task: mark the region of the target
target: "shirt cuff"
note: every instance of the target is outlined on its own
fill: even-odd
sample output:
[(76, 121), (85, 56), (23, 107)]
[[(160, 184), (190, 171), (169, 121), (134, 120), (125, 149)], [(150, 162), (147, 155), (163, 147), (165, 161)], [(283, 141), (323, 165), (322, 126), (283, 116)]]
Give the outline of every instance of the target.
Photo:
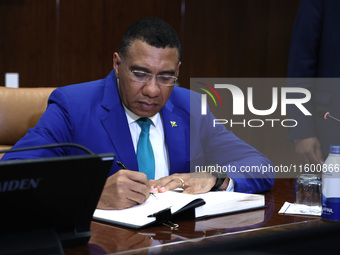
[(234, 180), (229, 177), (229, 182), (228, 186), (226, 190), (228, 192), (233, 192), (234, 190), (234, 185), (235, 187), (234, 182)]

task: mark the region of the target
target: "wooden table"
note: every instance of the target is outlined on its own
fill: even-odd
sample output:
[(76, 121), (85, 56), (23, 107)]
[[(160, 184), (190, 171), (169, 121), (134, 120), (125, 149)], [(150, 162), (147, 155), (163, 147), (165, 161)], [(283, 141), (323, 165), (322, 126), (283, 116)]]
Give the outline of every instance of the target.
[(305, 227), (329, 224), (319, 217), (305, 216), (291, 216), (277, 214), (285, 201), (294, 202), (295, 179), (276, 179), (274, 186), (271, 191), (265, 193), (267, 208), (246, 212), (194, 221), (189, 221), (177, 222), (180, 226), (178, 230), (170, 230), (170, 228), (165, 226), (157, 226), (145, 228), (141, 230), (134, 230), (96, 222), (92, 222), (91, 226), (92, 236), (88, 245), (65, 249), (65, 254), (109, 254), (113, 253), (126, 254), (146, 254), (151, 251), (153, 254), (176, 251), (200, 245), (211, 244), (260, 236), (267, 235), (284, 231), (298, 229)]

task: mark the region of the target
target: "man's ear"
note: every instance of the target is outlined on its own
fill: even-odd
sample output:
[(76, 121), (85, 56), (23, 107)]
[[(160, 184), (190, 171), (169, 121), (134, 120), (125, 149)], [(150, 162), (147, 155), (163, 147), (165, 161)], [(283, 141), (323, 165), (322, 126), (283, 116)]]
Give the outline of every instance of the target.
[(181, 61), (178, 62), (180, 63), (178, 63), (176, 72), (177, 78), (179, 76), (179, 72), (181, 64)]
[(113, 55), (113, 68), (115, 71), (117, 79), (118, 77), (119, 79), (119, 67), (121, 63), (121, 59), (118, 53), (116, 51)]

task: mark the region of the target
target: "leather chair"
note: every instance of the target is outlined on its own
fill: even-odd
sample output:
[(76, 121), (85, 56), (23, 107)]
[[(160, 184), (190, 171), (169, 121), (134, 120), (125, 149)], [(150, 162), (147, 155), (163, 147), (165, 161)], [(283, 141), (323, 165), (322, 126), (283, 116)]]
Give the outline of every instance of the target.
[[(29, 128), (34, 127), (46, 109), (48, 97), (55, 88), (12, 88), (0, 87), (0, 150), (10, 148), (20, 139), (25, 135)], [(0, 158), (4, 155), (0, 154)]]

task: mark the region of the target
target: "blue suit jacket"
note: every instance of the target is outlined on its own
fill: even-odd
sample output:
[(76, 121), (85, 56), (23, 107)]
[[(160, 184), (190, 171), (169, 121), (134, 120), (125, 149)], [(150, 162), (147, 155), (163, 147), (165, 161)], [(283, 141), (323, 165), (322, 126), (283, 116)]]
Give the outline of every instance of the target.
[[(130, 170), (138, 170), (138, 164), (129, 129), (126, 115), (118, 94), (115, 72), (113, 70), (105, 79), (58, 88), (50, 96), (47, 109), (35, 127), (29, 130), (25, 137), (18, 142), (14, 147), (20, 147), (53, 143), (78, 143), (90, 149), (95, 153), (114, 153), (117, 160), (123, 162)], [(185, 89), (175, 87), (168, 101), (161, 111), (170, 164), (170, 174), (177, 173), (188, 173), (195, 165), (214, 164), (223, 165), (230, 164), (238, 168), (244, 165), (266, 165), (270, 164), (269, 160), (253, 148), (229, 132), (221, 125), (215, 128), (210, 128), (213, 117), (211, 113), (204, 117), (199, 114), (190, 114), (190, 109), (200, 111), (200, 96)], [(236, 185), (235, 191), (255, 193), (270, 189), (273, 184), (273, 174), (258, 174), (230, 173), (229, 176), (235, 179)], [(62, 148), (50, 150), (43, 150), (9, 153), (3, 156), (2, 160), (56, 156), (57, 155), (72, 155), (77, 153), (75, 148)], [(110, 174), (114, 174), (119, 168), (114, 162)], [(175, 121), (177, 126), (172, 126), (170, 121)]]
[[(302, 0), (299, 9), (296, 19), (292, 36), (288, 69), (288, 78), (296, 77), (331, 78), (340, 77), (340, 1), (336, 0)], [(340, 137), (338, 134), (340, 129), (340, 125), (332, 121), (326, 121), (322, 118), (324, 113), (328, 111), (334, 116), (340, 118), (340, 86), (339, 82), (333, 82), (328, 78), (329, 82), (320, 81), (302, 80), (295, 82), (291, 86), (307, 88), (312, 93), (312, 98), (306, 106), (312, 114), (311, 117), (303, 115), (296, 107), (288, 108), (290, 117), (298, 120), (299, 124), (295, 127), (290, 129), (288, 139), (293, 140), (302, 139), (310, 137), (316, 137), (320, 140), (324, 156), (328, 155), (328, 149), (330, 144), (340, 144)]]

